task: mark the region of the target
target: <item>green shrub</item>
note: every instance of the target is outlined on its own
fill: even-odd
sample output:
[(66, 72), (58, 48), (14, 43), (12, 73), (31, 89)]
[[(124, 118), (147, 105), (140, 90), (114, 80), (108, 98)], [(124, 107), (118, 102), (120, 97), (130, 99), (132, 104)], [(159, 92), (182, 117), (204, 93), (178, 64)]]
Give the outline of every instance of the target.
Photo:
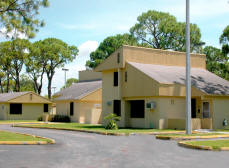
[(70, 117), (66, 115), (53, 115), (50, 119), (51, 122), (70, 122)]
[(105, 127), (105, 129), (116, 130), (118, 129), (117, 121), (120, 121), (120, 117), (119, 117), (115, 114), (111, 113), (105, 117), (104, 118), (107, 122), (105, 123), (107, 123)]
[(37, 118), (37, 121), (43, 121), (43, 117), (41, 116)]

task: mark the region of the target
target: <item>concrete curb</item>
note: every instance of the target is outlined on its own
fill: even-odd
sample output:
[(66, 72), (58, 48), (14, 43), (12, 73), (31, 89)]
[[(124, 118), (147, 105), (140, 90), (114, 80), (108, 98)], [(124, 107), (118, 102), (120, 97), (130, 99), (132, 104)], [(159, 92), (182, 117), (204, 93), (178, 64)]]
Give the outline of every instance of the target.
[(91, 131), (87, 130), (75, 129), (62, 128), (46, 127), (42, 127), (28, 126), (14, 125), (14, 127), (30, 128), (47, 129), (61, 130), (72, 131), (76, 131), (80, 132), (91, 133), (103, 135), (120, 136), (138, 135), (155, 135), (168, 134), (172, 134), (177, 133), (175, 134), (184, 133), (184, 131), (179, 131), (175, 132), (171, 131), (167, 132), (149, 132), (133, 133), (135, 132), (127, 134), (123, 133), (115, 133), (107, 132)]
[(8, 122), (4, 123), (0, 123), (0, 125), (11, 125), (24, 124), (43, 124), (43, 122), (14, 122), (16, 123), (11, 122)]
[(183, 140), (198, 139), (206, 139), (221, 138), (229, 138), (229, 133), (228, 135), (224, 134), (225, 135), (212, 135), (206, 136), (208, 135), (204, 136), (182, 136), (184, 137), (178, 136), (166, 136), (156, 135), (156, 139), (167, 140)]
[(13, 133), (27, 136), (31, 136), (37, 138), (45, 139), (50, 141), (51, 142), (43, 141), (0, 141), (0, 145), (44, 145), (51, 144), (55, 144), (56, 142), (55, 140), (50, 138), (39, 136), (34, 135), (30, 134), (21, 133), (17, 132), (14, 132), (2, 130), (1, 131)]
[(113, 133), (107, 132), (91, 131), (86, 130), (74, 129), (59, 128), (49, 127), (42, 127), (26, 126), (14, 125), (13, 127), (29, 128), (45, 129), (51, 129), (58, 130), (73, 131), (83, 132), (87, 133), (91, 133), (103, 135), (107, 135), (118, 136), (128, 136), (128, 134), (122, 133)]
[(177, 145), (184, 147), (194, 149), (204, 150), (219, 151), (229, 151), (229, 147), (222, 147), (218, 149), (214, 149), (214, 148), (210, 146), (196, 145), (188, 144), (185, 142), (191, 142), (189, 141), (181, 141), (177, 143), (179, 144)]

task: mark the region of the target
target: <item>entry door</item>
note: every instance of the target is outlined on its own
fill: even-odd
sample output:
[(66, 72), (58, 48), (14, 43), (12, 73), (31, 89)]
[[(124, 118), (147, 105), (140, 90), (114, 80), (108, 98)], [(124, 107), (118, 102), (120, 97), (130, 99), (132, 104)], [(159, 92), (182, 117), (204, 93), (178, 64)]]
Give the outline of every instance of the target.
[(191, 99), (191, 114), (192, 118), (196, 118), (196, 99)]
[(210, 106), (209, 102), (203, 102), (203, 118), (210, 118)]

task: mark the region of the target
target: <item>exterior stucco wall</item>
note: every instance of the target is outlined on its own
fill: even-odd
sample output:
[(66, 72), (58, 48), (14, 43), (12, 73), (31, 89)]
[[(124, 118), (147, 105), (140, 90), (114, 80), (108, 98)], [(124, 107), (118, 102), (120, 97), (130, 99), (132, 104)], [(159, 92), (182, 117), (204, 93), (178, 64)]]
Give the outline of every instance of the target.
[[(157, 96), (159, 91), (159, 83), (150, 78), (145, 74), (128, 64), (124, 70), (122, 70), (122, 78), (123, 80), (121, 81), (122, 85), (122, 96), (125, 97), (135, 97), (142, 96), (140, 97), (149, 96)], [(125, 83), (125, 72), (127, 72), (127, 80)]]
[[(5, 104), (4, 109), (4, 114), (5, 118), (3, 119), (10, 120), (38, 120), (36, 119), (44, 114), (48, 114), (50, 113), (45, 113), (43, 112), (44, 110), (44, 105), (42, 104), (28, 104), (24, 103), (23, 105), (22, 103), (22, 114), (10, 114), (10, 104)], [(49, 104), (49, 112), (51, 111), (51, 104)]]
[(70, 107), (69, 103), (71, 102), (56, 102), (56, 114), (61, 115), (69, 115)]
[(113, 75), (114, 71), (107, 71), (102, 73), (102, 122), (104, 122), (104, 117), (108, 115), (108, 114), (113, 112), (113, 100), (119, 99), (118, 94), (118, 87), (114, 87), (113, 84)]
[(223, 128), (223, 120), (226, 119), (229, 121), (229, 99), (223, 98), (214, 98), (213, 101), (213, 127), (214, 129), (218, 129)]
[(72, 116), (70, 116), (70, 102), (73, 102), (71, 101), (66, 101), (62, 102), (58, 101), (57, 103), (56, 101), (56, 113), (62, 115), (68, 115), (71, 119), (72, 122), (82, 123), (93, 124), (97, 124), (101, 123), (101, 102), (88, 102), (78, 101), (74, 101), (74, 112)]
[[(150, 98), (135, 98), (127, 99), (125, 105), (126, 121), (125, 119), (126, 125), (127, 127), (146, 128), (152, 128), (163, 129), (168, 128), (168, 119), (185, 119), (185, 98), (165, 97), (154, 97)], [(130, 118), (130, 106), (128, 102), (128, 101), (132, 100), (145, 100), (145, 117), (143, 118)], [(146, 103), (148, 102), (155, 102), (156, 104), (156, 108), (154, 109), (147, 109), (146, 107)]]
[[(152, 64), (156, 64), (172, 66), (185, 66), (186, 58), (185, 52), (177, 52), (165, 50), (152, 49), (148, 48), (139, 47), (127, 46), (123, 46), (123, 53), (125, 61), (136, 62), (141, 63)], [(206, 67), (206, 57), (205, 55), (197, 54), (191, 54), (190, 61), (191, 59), (191, 66), (197, 68), (201, 68), (205, 69)]]
[(96, 72), (92, 70), (86, 70), (82, 71), (79, 71), (79, 81), (94, 80), (101, 79), (102, 77), (102, 76), (101, 72)]

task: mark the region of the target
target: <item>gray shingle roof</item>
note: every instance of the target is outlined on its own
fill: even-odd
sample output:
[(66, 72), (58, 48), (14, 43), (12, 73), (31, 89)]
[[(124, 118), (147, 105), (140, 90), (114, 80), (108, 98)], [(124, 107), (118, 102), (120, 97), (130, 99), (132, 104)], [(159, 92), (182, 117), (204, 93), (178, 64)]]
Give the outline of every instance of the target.
[(17, 97), (24, 95), (30, 92), (13, 92), (11, 93), (1, 93), (0, 96), (0, 102), (6, 102)]
[(100, 80), (98, 81), (94, 81), (82, 82), (76, 83), (71, 86), (70, 87), (63, 90), (55, 94), (55, 95), (59, 97), (54, 98), (54, 101), (63, 100), (78, 100), (89, 94), (94, 91), (100, 88), (102, 88), (102, 81)]
[[(156, 65), (150, 64), (144, 64), (140, 63), (128, 62), (128, 63), (144, 73), (153, 79), (163, 84), (180, 84), (185, 85), (185, 78), (186, 80), (185, 71), (185, 67), (171, 66)], [(229, 82), (210, 72), (204, 69), (196, 68), (191, 68), (191, 80), (192, 86), (205, 93), (211, 95), (229, 95)]]

